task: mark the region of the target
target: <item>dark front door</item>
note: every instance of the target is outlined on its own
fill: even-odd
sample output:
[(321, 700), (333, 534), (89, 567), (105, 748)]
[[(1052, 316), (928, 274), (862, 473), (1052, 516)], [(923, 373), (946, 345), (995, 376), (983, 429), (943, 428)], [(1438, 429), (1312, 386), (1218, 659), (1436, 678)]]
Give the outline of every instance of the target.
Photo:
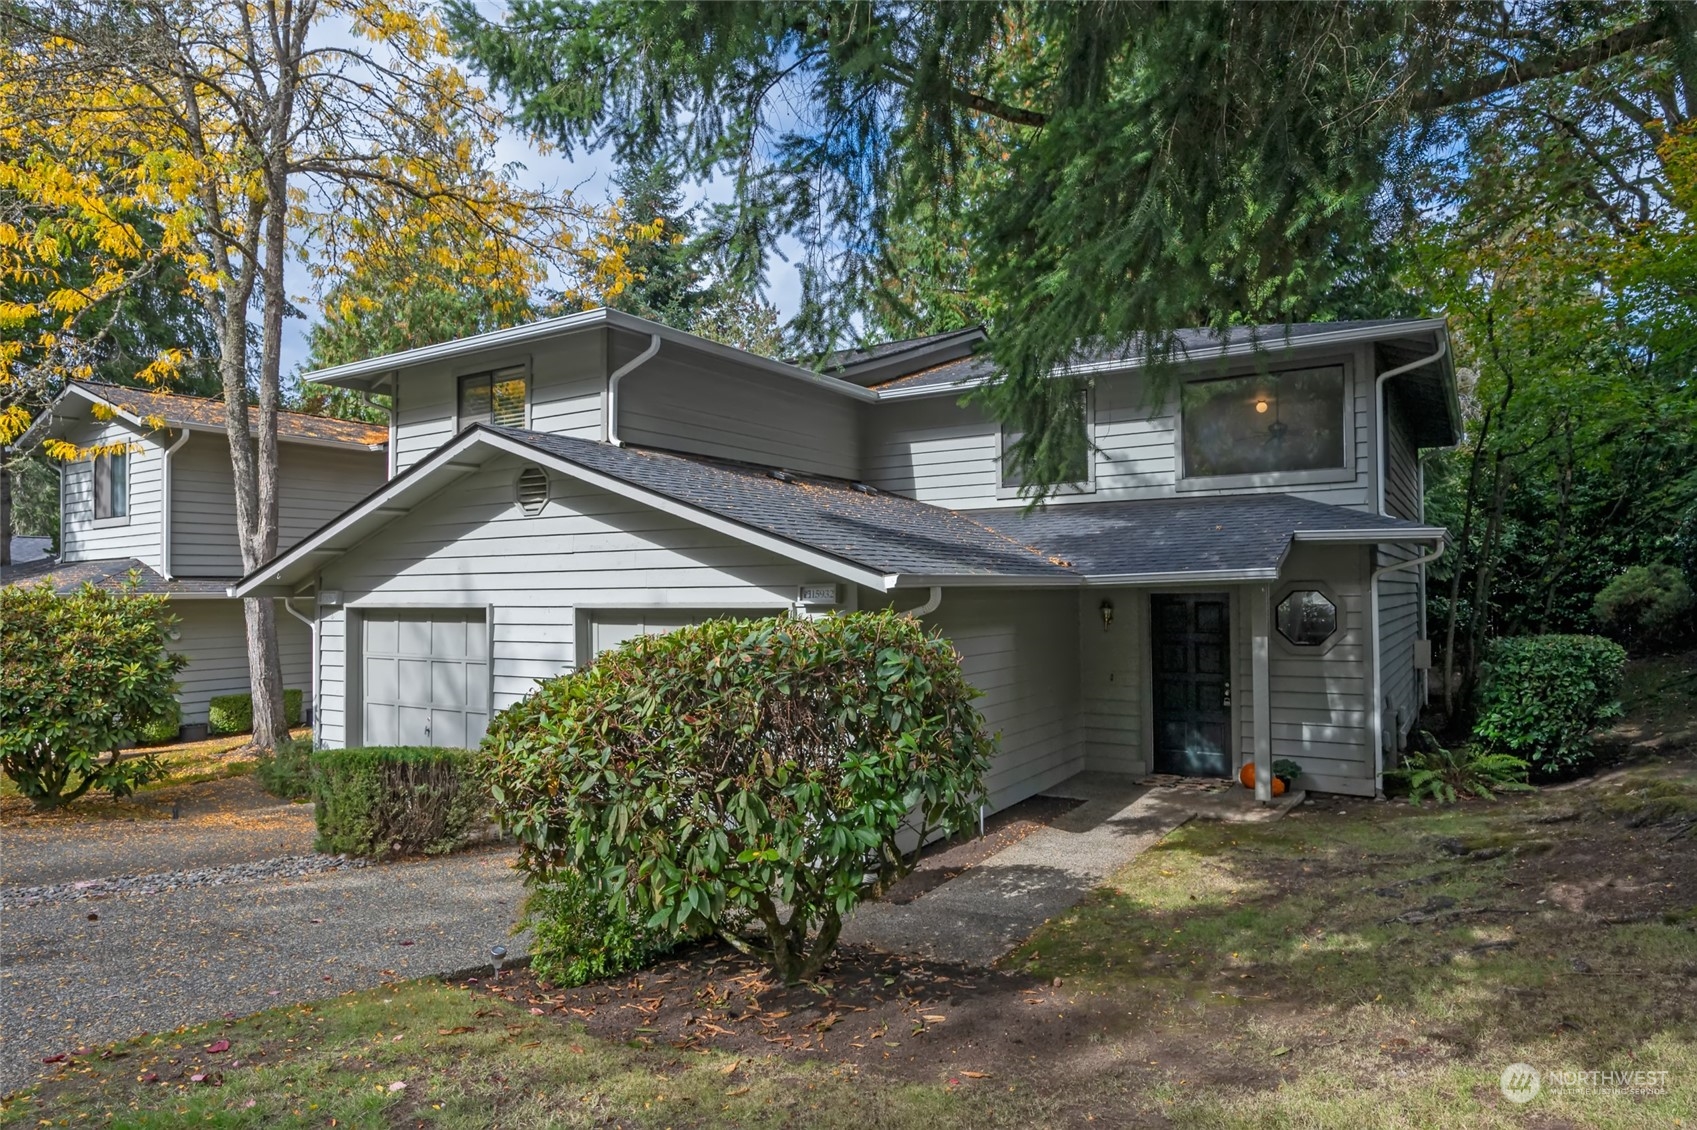
[(1230, 775), (1229, 731), (1230, 727), (1228, 598), (1222, 594), (1153, 595), (1152, 599), (1155, 772), (1220, 778)]

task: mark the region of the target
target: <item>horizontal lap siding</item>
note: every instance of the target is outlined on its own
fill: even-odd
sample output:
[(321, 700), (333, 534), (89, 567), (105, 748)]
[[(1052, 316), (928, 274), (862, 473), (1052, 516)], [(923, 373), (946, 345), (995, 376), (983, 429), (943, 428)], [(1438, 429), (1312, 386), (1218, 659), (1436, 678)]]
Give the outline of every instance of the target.
[(345, 714), (347, 685), (345, 659), (345, 647), (347, 616), (344, 609), (324, 609), (319, 620), (320, 675), (319, 698), (314, 718), (315, 739), (325, 748), (342, 748), (346, 739)]
[[(170, 649), (189, 658), (188, 666), (177, 676), (184, 725), (206, 723), (210, 699), (216, 695), (247, 693), (251, 686), (248, 672), (245, 624), (241, 602), (230, 600), (173, 600), (171, 610), (178, 619), (178, 637)], [(303, 691), (303, 702), (311, 705), (311, 642), (308, 628), (279, 608), (276, 621), (284, 687)]]
[[(537, 682), (572, 668), (575, 658), (575, 618), (579, 609), (650, 607), (698, 608), (788, 608), (802, 582), (820, 579), (815, 572), (735, 540), (611, 494), (552, 476), (551, 499), (542, 515), (524, 516), (515, 505), (513, 483), (522, 461), (504, 457), (425, 502), (326, 569), (323, 582), (352, 606), (491, 607), (493, 707), (498, 710), (521, 699)], [(348, 663), (345, 612), (337, 612), (335, 626), (324, 633), (325, 742), (344, 743)]]
[[(875, 404), (868, 412), (863, 453), (866, 480), (883, 489), (957, 509), (1010, 505), (1011, 499), (997, 496), (1000, 474), (1000, 429), (977, 405), (959, 406), (952, 397), (943, 396)], [(1093, 433), (1095, 490), (1051, 499), (1052, 505), (1086, 505), (1092, 502), (1199, 495), (1247, 493), (1243, 486), (1180, 489), (1176, 432), (1180, 422), (1173, 374), (1160, 395), (1150, 395), (1150, 381), (1138, 374), (1105, 374), (1095, 378)], [(1366, 353), (1357, 351), (1278, 363), (1281, 369), (1342, 362), (1349, 382), (1355, 475), (1348, 480), (1332, 483), (1273, 485), (1252, 489), (1281, 492), (1354, 509), (1368, 508), (1371, 477), (1371, 380), (1362, 376)]]
[[(1414, 663), (1414, 645), (1420, 634), (1420, 569), (1385, 574), (1379, 582), (1380, 602), (1381, 662), (1383, 666), (1384, 730), (1392, 748), (1400, 748), (1416, 723), (1419, 709), (1419, 692)], [(1398, 401), (1391, 396), (1387, 452), (1386, 507), (1390, 515), (1418, 522), (1422, 516), (1419, 480), (1419, 454), (1406, 429)], [(1385, 546), (1381, 564), (1412, 559), (1416, 554), (1411, 547)]]
[(999, 750), (986, 780), (991, 810), (1000, 810), (1050, 787), (1084, 769), (1084, 745), (1078, 705), (1079, 674), (1075, 593), (978, 593), (950, 589), (937, 612), (925, 619), (954, 644), (961, 657), (966, 678), (984, 694), (976, 703), (990, 731), (1000, 733)]
[[(226, 439), (213, 434), (197, 434), (172, 457), (172, 572), (182, 576), (237, 576), (245, 572), (239, 545), (233, 469)], [(279, 551), (286, 550), (382, 485), (386, 474), (386, 456), (383, 452), (347, 451), (284, 443), (280, 446), (279, 485)]]
[(87, 460), (61, 465), (63, 562), (69, 562), (136, 558), (156, 569), (160, 563), (160, 533), (162, 518), (162, 449), (151, 440), (138, 440), (134, 432), (117, 422), (93, 426), (68, 438), (84, 447), (126, 442), (132, 445), (129, 454), (129, 522), (97, 527), (94, 520), (93, 463)]
[[(1269, 673), (1273, 759), (1288, 758), (1299, 762), (1317, 788), (1370, 796), (1374, 791), (1374, 770), (1368, 720), (1369, 640), (1366, 593), (1366, 551), (1360, 548), (1298, 545), (1292, 550), (1273, 595), (1274, 604), (1290, 589), (1313, 581), (1337, 599), (1344, 633), (1323, 653), (1296, 651), (1274, 633), (1270, 641)], [(1243, 689), (1241, 711), (1247, 751), (1252, 749), (1249, 656), (1240, 656), (1238, 688)]]
[[(1078, 599), (1078, 625), (1081, 660), (1081, 712), (1088, 769), (1095, 771), (1141, 774), (1149, 769), (1142, 745), (1144, 700), (1148, 646), (1148, 593), (1137, 589), (1092, 590)], [(1113, 603), (1114, 623), (1104, 629), (1100, 609), (1103, 599)]]
[(732, 375), (722, 370), (687, 365), (661, 355), (624, 379), (620, 388), (620, 439), (629, 444), (761, 464), (849, 479), (860, 478), (858, 404), (844, 397), (783, 377), (761, 374)]

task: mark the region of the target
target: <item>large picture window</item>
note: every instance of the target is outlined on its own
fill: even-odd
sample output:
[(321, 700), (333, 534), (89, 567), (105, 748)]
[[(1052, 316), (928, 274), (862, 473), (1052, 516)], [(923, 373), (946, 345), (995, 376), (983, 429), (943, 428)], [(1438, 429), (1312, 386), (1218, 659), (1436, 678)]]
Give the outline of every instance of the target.
[(525, 366), (515, 366), (500, 370), (460, 377), (458, 395), (458, 424), (461, 429), (478, 423), (520, 428), (527, 427), (526, 399), (527, 383)]
[(1184, 476), (1188, 477), (1247, 476), (1345, 469), (1346, 383), (1342, 366), (1321, 368), (1189, 382), (1184, 385), (1181, 398)]
[(129, 499), (128, 454), (120, 452), (97, 455), (93, 461), (93, 493), (94, 515), (97, 520), (127, 517)]

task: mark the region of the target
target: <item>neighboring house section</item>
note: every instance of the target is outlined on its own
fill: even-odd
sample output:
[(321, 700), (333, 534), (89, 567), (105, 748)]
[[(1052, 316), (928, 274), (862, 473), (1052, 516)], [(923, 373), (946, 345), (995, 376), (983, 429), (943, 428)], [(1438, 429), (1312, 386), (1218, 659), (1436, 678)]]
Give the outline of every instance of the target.
[[(237, 539), (234, 479), (221, 401), (75, 381), (23, 438), (29, 443), (54, 437), (96, 455), (61, 465), (61, 554), (57, 560), (14, 565), (3, 576), (6, 584), (47, 582), (66, 592), (86, 583), (108, 586), (134, 582), (139, 591), (167, 595), (178, 619), (174, 648), (190, 660), (179, 680), (184, 725), (193, 733), (205, 728), (209, 700), (216, 695), (245, 692), (249, 685), (242, 605), (227, 592), (244, 571)], [(286, 549), (382, 485), (387, 475), (386, 430), (363, 424), (292, 413), (279, 414), (279, 484), (280, 546)], [(285, 686), (303, 690), (311, 703), (312, 631), (303, 620), (280, 610), (277, 620)]]
[(381, 490), (240, 583), (239, 592), (288, 597), (317, 611), (322, 742), (336, 746), (390, 742), (475, 743), (490, 715), (619, 640), (711, 616), (896, 607), (926, 618), (955, 643), (1002, 747), (989, 779), (992, 804), (1007, 806), (1083, 770), (1222, 776), (1284, 756), (1302, 763), (1307, 787), (1370, 796), (1413, 724), (1423, 695), (1420, 571), (1446, 536), (1423, 522), (1418, 451), (1459, 439), (1459, 409), (1441, 321), (1360, 322), (1181, 335), (1181, 353), (1154, 365), (1129, 355), (1084, 356), (1067, 372), (1093, 448), (1076, 481), (1030, 511), (1003, 459), (1011, 437), (969, 399), (993, 371), (975, 329), (837, 354), (819, 371), (751, 355), (623, 314), (598, 310), (323, 371), (310, 379), (395, 398), (396, 476)]

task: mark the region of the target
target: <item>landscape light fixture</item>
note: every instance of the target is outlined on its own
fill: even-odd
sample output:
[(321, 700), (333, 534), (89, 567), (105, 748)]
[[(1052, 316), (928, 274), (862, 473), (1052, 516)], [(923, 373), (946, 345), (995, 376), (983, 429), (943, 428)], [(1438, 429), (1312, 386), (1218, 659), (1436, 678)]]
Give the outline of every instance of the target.
[(507, 951), (505, 947), (500, 945), (495, 945), (489, 950), (495, 974), (498, 977), (502, 971), (502, 966), (507, 955)]

